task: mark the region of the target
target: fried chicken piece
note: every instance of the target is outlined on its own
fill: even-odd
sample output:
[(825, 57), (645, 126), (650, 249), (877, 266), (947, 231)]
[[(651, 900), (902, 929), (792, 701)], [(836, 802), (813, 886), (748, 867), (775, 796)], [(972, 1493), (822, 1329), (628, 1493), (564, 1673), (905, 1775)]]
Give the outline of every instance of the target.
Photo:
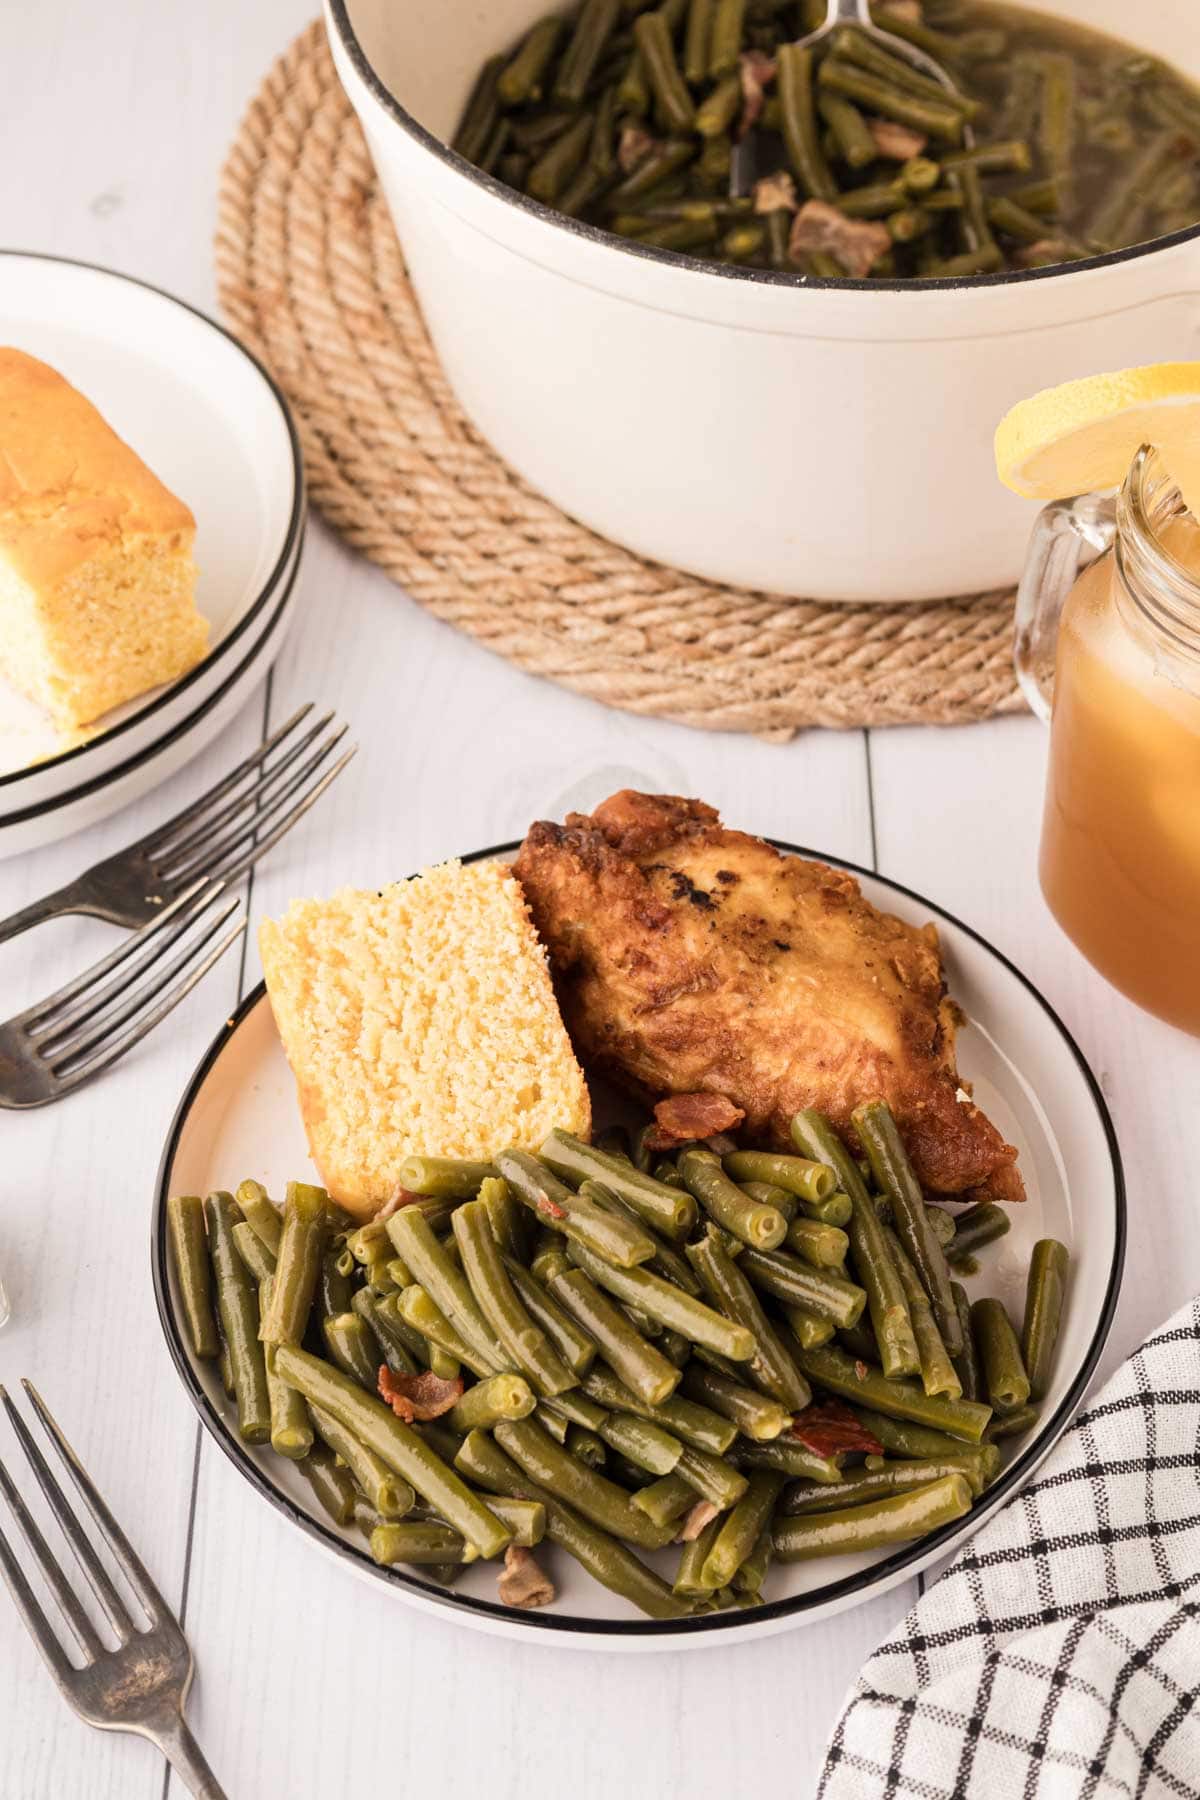
[(916, 929), (868, 905), (852, 875), (778, 851), (756, 837), (723, 828), (716, 812), (700, 801), (624, 791), (610, 797), (592, 816), (571, 814), (563, 826), (540, 822), (531, 828), (514, 865), (550, 959), (564, 1018), (580, 1054), (593, 1068), (651, 1103), (665, 1095), (710, 1092), (725, 1096), (746, 1113), (745, 1136), (790, 1148), (789, 1121), (797, 1110), (815, 1106), (858, 1148), (849, 1116), (857, 1104), (880, 1096), (890, 1104), (921, 1184), (934, 1193), (1024, 1197), (1013, 1149), (974, 1104), (959, 1096), (953, 1041), (960, 1016), (947, 995), (934, 925)]

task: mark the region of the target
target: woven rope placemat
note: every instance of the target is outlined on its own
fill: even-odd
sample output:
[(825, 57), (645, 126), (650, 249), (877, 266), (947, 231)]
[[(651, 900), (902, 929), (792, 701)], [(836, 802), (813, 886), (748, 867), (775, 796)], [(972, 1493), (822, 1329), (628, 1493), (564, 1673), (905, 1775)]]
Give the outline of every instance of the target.
[(785, 739), (804, 726), (958, 723), (1020, 708), (1011, 670), (1012, 596), (1004, 594), (915, 606), (841, 606), (721, 587), (641, 559), (583, 528), (523, 483), (469, 425), (450, 390), (429, 341), (359, 126), (337, 80), (319, 20), (306, 29), (272, 68), (242, 122), (221, 177), (216, 257), (220, 302), (232, 326), (269, 367), (294, 405), (313, 499), (335, 531), (386, 570), (419, 604), (519, 666), (607, 704), (712, 729), (739, 730)]

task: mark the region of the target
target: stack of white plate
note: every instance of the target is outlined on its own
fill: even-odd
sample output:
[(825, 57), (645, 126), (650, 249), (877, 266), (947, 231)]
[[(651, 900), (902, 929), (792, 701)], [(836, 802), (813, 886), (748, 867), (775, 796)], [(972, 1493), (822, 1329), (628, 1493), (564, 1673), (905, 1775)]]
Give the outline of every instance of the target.
[(171, 775), (219, 734), (267, 673), (290, 624), (306, 513), (301, 456), (293, 422), (282, 394), (260, 364), (216, 323), (176, 299), (133, 279), (85, 264), (16, 252), (0, 253), (0, 341), (44, 359), (81, 390), (197, 517), (198, 606), (210, 622), (209, 652), (185, 677), (123, 706), (99, 721), (88, 741), (66, 748), (43, 714), (0, 680), (0, 859), (54, 841), (112, 814)]

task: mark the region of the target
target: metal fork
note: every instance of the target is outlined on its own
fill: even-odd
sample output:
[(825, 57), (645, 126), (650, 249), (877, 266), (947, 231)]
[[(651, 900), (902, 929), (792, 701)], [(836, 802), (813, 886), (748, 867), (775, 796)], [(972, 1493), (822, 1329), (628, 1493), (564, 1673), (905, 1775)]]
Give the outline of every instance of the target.
[[(214, 916), (213, 909), (227, 892), (225, 882), (201, 880), (194, 883), (116, 949), (50, 997), (0, 1025), (0, 1108), (29, 1109), (55, 1100), (93, 1078), (121, 1057), (164, 1019), (246, 929), (243, 919), (203, 953), (240, 905), (235, 897)], [(155, 968), (173, 950), (165, 966)]]
[(109, 1575), (32, 1434), (2, 1385), (0, 1396), (19, 1443), (52, 1512), (119, 1644), (115, 1650), (106, 1647), (2, 1462), (0, 1466), (0, 1489), (24, 1542), (83, 1659), (81, 1667), (69, 1661), (58, 1636), (2, 1530), (0, 1534), (0, 1572), (59, 1689), (79, 1716), (96, 1728), (133, 1732), (155, 1742), (197, 1800), (228, 1800), (186, 1724), (183, 1710), (194, 1672), (193, 1657), (178, 1622), (32, 1384), (22, 1380), (28, 1402), (70, 1476), (116, 1564), (149, 1622), (139, 1625)]
[[(313, 710), (311, 703), (303, 707), (219, 783), (176, 816), (124, 850), (100, 862), (63, 888), (0, 921), (0, 943), (49, 918), (72, 913), (86, 914), (132, 928), (149, 921), (200, 877), (231, 882), (277, 843), (339, 775), (356, 752), (353, 745), (330, 767), (325, 766), (347, 731), (344, 725), (329, 732), (335, 715), (327, 713), (296, 735)], [(267, 768), (268, 759), (277, 749), (280, 753)]]

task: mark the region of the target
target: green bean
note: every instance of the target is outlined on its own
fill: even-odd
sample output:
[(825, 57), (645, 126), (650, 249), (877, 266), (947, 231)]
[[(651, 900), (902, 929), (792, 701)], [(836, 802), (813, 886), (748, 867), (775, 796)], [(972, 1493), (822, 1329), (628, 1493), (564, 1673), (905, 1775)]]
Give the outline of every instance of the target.
[(480, 1380), (470, 1387), (446, 1416), (451, 1429), (464, 1436), (474, 1429), (489, 1429), (500, 1419), (524, 1418), (534, 1411), (536, 1398), (527, 1381), (519, 1374), (499, 1373)]
[[(643, 1400), (654, 1405), (672, 1393), (680, 1380), (679, 1370), (634, 1328), (624, 1313), (598, 1287), (582, 1269), (571, 1269), (550, 1279), (550, 1293), (595, 1341), (600, 1355), (622, 1382)], [(596, 1370), (584, 1378), (585, 1390)]]
[(376, 1341), (369, 1325), (358, 1313), (352, 1311), (322, 1320), (322, 1336), (329, 1355), (341, 1370), (372, 1395), (377, 1391), (379, 1363), (376, 1359), (377, 1352)]
[(915, 1422), (879, 1413), (855, 1402), (854, 1410), (861, 1423), (882, 1445), (889, 1455), (907, 1459), (938, 1459), (963, 1452), (963, 1441), (942, 1431), (929, 1428)]
[(961, 1396), (961, 1383), (922, 1283), (902, 1244), (890, 1228), (885, 1227), (889, 1249), (906, 1297), (919, 1357), (922, 1384), (927, 1394), (944, 1394), (956, 1398)]
[(334, 1523), (342, 1527), (349, 1525), (354, 1518), (356, 1495), (353, 1483), (347, 1471), (337, 1463), (332, 1454), (317, 1445), (296, 1463), (296, 1467), (309, 1483), (318, 1502)]
[(267, 1344), (297, 1344), (302, 1340), (316, 1289), (328, 1228), (326, 1191), (306, 1183), (288, 1183), (269, 1314), (261, 1320), (260, 1337)]
[(1013, 139), (977, 144), (971, 147), (945, 153), (940, 164), (944, 173), (958, 173), (967, 168), (973, 168), (977, 174), (1009, 172), (1029, 173), (1033, 166), (1031, 149), (1024, 139)]
[[(560, 135), (573, 122), (574, 110), (545, 110), (529, 118), (514, 117), (511, 122), (512, 137), (523, 152), (538, 152)], [(426, 1163), (433, 1163), (435, 1172), (445, 1171), (441, 1177), (453, 1191), (440, 1197), (460, 1199), (475, 1197), (479, 1184), (478, 1179), (470, 1186), (471, 1172), (490, 1165), (456, 1159), (420, 1157), (408, 1160), (407, 1167), (424, 1170)], [(424, 1189), (412, 1188), (408, 1192), (421, 1193)]]
[(963, 1397), (972, 1400), (979, 1400), (983, 1393), (983, 1385), (970, 1318), (970, 1303), (965, 1291), (959, 1283), (953, 1282), (952, 1289), (959, 1317), (962, 1336), (962, 1350), (953, 1360), (960, 1384)]
[(504, 55), (490, 58), (485, 64), (472, 91), (457, 131), (452, 142), (452, 148), (468, 162), (475, 163), (481, 154), (495, 126), (498, 110), (497, 84), (499, 75), (507, 60)]
[(550, 205), (555, 203), (567, 185), (579, 170), (587, 154), (594, 125), (594, 114), (585, 111), (537, 157), (527, 176), (526, 190), (532, 197)]
[(442, 1379), (455, 1380), (461, 1375), (461, 1360), (450, 1355), (435, 1344), (430, 1343), (427, 1348), (428, 1366), (431, 1372)]
[[(847, 1471), (833, 1484), (796, 1482), (783, 1493), (780, 1511), (785, 1517), (830, 1511), (927, 1485), (934, 1480), (956, 1475), (965, 1480), (976, 1499), (983, 1492), (986, 1479), (985, 1466), (981, 1453), (985, 1446), (981, 1450), (935, 1459), (889, 1462), (879, 1469), (858, 1468)], [(998, 1465), (998, 1452), (991, 1452)]]
[(514, 1544), (526, 1548), (536, 1547), (546, 1535), (546, 1508), (540, 1500), (511, 1497), (488, 1497), (488, 1507), (511, 1531)]
[[(481, 1379), (501, 1370), (502, 1358), (494, 1352), (483, 1353), (473, 1344), (468, 1344), (454, 1328), (425, 1288), (415, 1282), (394, 1298), (399, 1322), (409, 1330), (417, 1332), (423, 1341), (422, 1358), (428, 1358), (428, 1344), (435, 1344), (457, 1359)], [(392, 1304), (390, 1298), (381, 1310)]]
[[(388, 1232), (396, 1249), (464, 1345), (493, 1368), (499, 1367), (495, 1337), (481, 1312), (467, 1280), (437, 1239), (426, 1220), (415, 1208), (405, 1207), (391, 1216), (387, 1222)], [(402, 1315), (413, 1323), (401, 1295)], [(443, 1341), (441, 1346), (453, 1354), (461, 1354)]]
[(717, 1242), (710, 1237), (688, 1249), (688, 1254), (707, 1291), (724, 1314), (748, 1330), (754, 1352), (747, 1365), (752, 1382), (793, 1412), (802, 1409), (811, 1397), (807, 1383), (803, 1380), (789, 1351), (767, 1317), (748, 1279)]
[[(738, 1183), (750, 1198), (760, 1204), (771, 1207), (781, 1213), (790, 1227), (800, 1211), (800, 1201), (795, 1193), (769, 1182), (749, 1180), (743, 1180)], [(779, 209), (785, 222), (790, 221), (790, 214), (784, 209)], [(767, 217), (769, 222), (777, 215), (771, 214)]]
[(931, 1204), (926, 1204), (924, 1210), (930, 1228), (944, 1251), (955, 1235), (955, 1226), (953, 1217), (945, 1208)]
[(511, 1535), (422, 1438), (378, 1399), (363, 1392), (352, 1379), (320, 1359), (291, 1346), (280, 1346), (275, 1357), (278, 1374), (302, 1392), (307, 1400), (331, 1414), (365, 1446), (372, 1450), (487, 1558), (501, 1554)]
[(696, 1504), (696, 1493), (693, 1485), (675, 1472), (636, 1490), (630, 1497), (631, 1504), (646, 1514), (656, 1526), (663, 1528), (678, 1520)]
[(849, 1250), (849, 1240), (847, 1234), (837, 1227), (828, 1226), (806, 1217), (798, 1217), (790, 1223), (785, 1240), (786, 1246), (812, 1267), (820, 1269), (840, 1269)]
[(756, 1441), (774, 1440), (790, 1427), (791, 1415), (781, 1403), (693, 1361), (684, 1371), (681, 1386), (687, 1398), (711, 1409), (732, 1422), (741, 1433)]
[(946, 1253), (948, 1261), (957, 1265), (977, 1250), (1008, 1232), (1011, 1224), (1008, 1213), (1000, 1206), (990, 1202), (984, 1202), (970, 1207), (957, 1216), (955, 1236)]
[(1082, 235), (1111, 249), (1131, 241), (1143, 214), (1147, 196), (1154, 192), (1163, 170), (1176, 155), (1179, 135), (1177, 127), (1168, 127), (1150, 141), (1121, 177), (1112, 183), (1105, 198)]
[(888, 81), (839, 57), (832, 57), (822, 63), (818, 77), (819, 84), (860, 103), (871, 111), (896, 120), (922, 133), (956, 145), (962, 139), (963, 113), (955, 107), (896, 87)]
[(837, 195), (834, 205), (847, 217), (862, 219), (882, 218), (903, 207), (906, 199), (905, 191), (898, 182), (865, 185)]
[[(867, 1199), (867, 1189), (858, 1163), (829, 1121), (816, 1109), (807, 1109), (796, 1113), (790, 1122), (790, 1134), (794, 1143), (805, 1159), (825, 1165), (833, 1171), (837, 1188), (851, 1199)], [(850, 1215), (847, 1210), (846, 1219), (837, 1223), (847, 1223)]]
[(534, 1412), (543, 1427), (556, 1442), (566, 1446), (570, 1430), (570, 1422), (558, 1415), (544, 1403), (540, 1403)]
[(1033, 1427), (1040, 1415), (1040, 1407), (1035, 1404), (1029, 1403), (1007, 1414), (998, 1414), (990, 1423), (985, 1434), (985, 1440), (989, 1445), (1007, 1437), (1023, 1433)]
[(630, 1413), (659, 1427), (693, 1447), (721, 1456), (735, 1440), (736, 1428), (729, 1420), (707, 1405), (672, 1394), (657, 1405), (649, 1404), (611, 1373), (601, 1368), (595, 1368), (583, 1379), (583, 1392), (589, 1399), (612, 1412)]
[(634, 37), (644, 71), (657, 105), (658, 113), (667, 129), (680, 135), (694, 128), (695, 108), (676, 61), (670, 30), (661, 12), (656, 10), (641, 14), (634, 23)]
[(686, 1238), (694, 1228), (699, 1213), (691, 1196), (632, 1167), (622, 1156), (587, 1145), (563, 1131), (555, 1130), (548, 1136), (538, 1155), (558, 1177), (581, 1185), (589, 1181), (598, 1182), (645, 1223), (674, 1242)]
[(691, 1483), (701, 1497), (724, 1509), (736, 1504), (746, 1489), (747, 1479), (734, 1465), (723, 1458), (690, 1446), (683, 1446), (675, 1471)]
[(830, 202), (836, 197), (836, 188), (819, 144), (816, 117), (812, 51), (795, 44), (781, 45), (777, 55), (777, 88), (782, 110), (782, 129), (790, 167), (804, 193), (814, 198)]
[[(562, 1414), (569, 1422), (597, 1432), (607, 1417), (607, 1410), (596, 1403), (579, 1388), (556, 1397), (554, 1401), (545, 1403), (553, 1410)], [(537, 1415), (541, 1417), (541, 1407)]]
[(949, 108), (964, 118), (973, 119), (980, 112), (980, 103), (928, 76), (883, 48), (875, 38), (853, 28), (838, 30), (835, 40), (835, 54), (858, 66), (888, 86), (942, 108)]
[(906, 193), (924, 197), (938, 186), (942, 178), (942, 167), (937, 161), (917, 154), (905, 160), (898, 170), (896, 179)]
[(892, 1417), (910, 1420), (972, 1443), (979, 1443), (990, 1416), (990, 1407), (962, 1399), (926, 1395), (919, 1384), (890, 1378), (884, 1373), (857, 1362), (833, 1345), (798, 1351), (798, 1363), (810, 1381), (843, 1398), (855, 1401)]
[(949, 64), (955, 60), (961, 40), (931, 28), (920, 21), (910, 19), (907, 13), (888, 6), (873, 8), (874, 21), (883, 29), (909, 42), (942, 64)]
[(724, 1171), (721, 1160), (711, 1151), (703, 1148), (682, 1151), (677, 1161), (680, 1173), (689, 1190), (721, 1228), (748, 1245), (761, 1249), (772, 1249), (782, 1242), (787, 1230), (787, 1221), (776, 1209), (755, 1203)]
[[(653, 1166), (651, 1173), (656, 1181), (682, 1192), (686, 1190), (675, 1161), (669, 1157), (662, 1157)], [(732, 206), (737, 203), (732, 200), (726, 204)]]
[(953, 1475), (887, 1498), (830, 1512), (777, 1520), (773, 1534), (774, 1554), (786, 1564), (817, 1557), (875, 1549), (925, 1536), (963, 1516), (971, 1506), (971, 1490), (961, 1476)]
[(590, 1368), (597, 1354), (596, 1345), (588, 1335), (527, 1269), (505, 1255), (504, 1266), (525, 1309), (550, 1340), (561, 1357), (574, 1374), (582, 1375)]
[(754, 1339), (746, 1328), (644, 1269), (623, 1270), (614, 1268), (573, 1242), (568, 1249), (568, 1257), (599, 1285), (628, 1305), (637, 1307), (654, 1320), (682, 1333), (690, 1342), (703, 1345), (735, 1361), (746, 1361), (754, 1352)]
[(922, 205), (926, 211), (937, 213), (955, 212), (962, 213), (964, 206), (963, 194), (957, 188), (943, 187), (930, 192), (922, 198)]
[(1021, 1359), (1020, 1346), (1003, 1304), (995, 1298), (982, 1298), (972, 1303), (971, 1316), (988, 1402), (996, 1413), (1010, 1413), (1025, 1405), (1030, 1397), (1030, 1383)]
[(771, 1470), (782, 1476), (808, 1479), (825, 1485), (841, 1481), (840, 1463), (836, 1457), (825, 1457), (813, 1451), (788, 1433), (778, 1439), (765, 1443), (739, 1440), (732, 1453), (738, 1467), (752, 1470)]
[(844, 1229), (848, 1225), (852, 1211), (852, 1203), (847, 1193), (839, 1189), (830, 1194), (825, 1200), (811, 1201), (800, 1200), (799, 1209), (805, 1216), (835, 1227)]
[(376, 1563), (386, 1567), (399, 1563), (417, 1566), (432, 1564), (439, 1565), (451, 1563), (468, 1564), (478, 1560), (479, 1551), (450, 1526), (431, 1521), (406, 1521), (402, 1523), (382, 1522), (371, 1531), (369, 1538), (370, 1553)]
[(739, 1261), (739, 1268), (762, 1291), (790, 1305), (797, 1306), (814, 1315), (830, 1319), (835, 1326), (852, 1327), (862, 1316), (867, 1298), (865, 1290), (831, 1269), (818, 1269), (781, 1251), (767, 1253), (747, 1249)]
[(232, 1228), (232, 1236), (235, 1247), (243, 1263), (254, 1280), (260, 1284), (273, 1275), (276, 1265), (274, 1256), (263, 1241), (246, 1221), (242, 1220)]
[(382, 1360), (393, 1374), (415, 1374), (431, 1355), (429, 1342), (409, 1325), (399, 1310), (399, 1294), (378, 1297), (368, 1289), (360, 1288), (353, 1295), (351, 1309), (363, 1317), (374, 1333)]
[[(689, 1294), (699, 1295), (700, 1287), (684, 1255), (672, 1245), (656, 1240), (655, 1254), (645, 1266), (649, 1271), (662, 1277)], [(605, 1210), (620, 1214), (635, 1224), (641, 1223), (636, 1213), (604, 1184), (589, 1179), (584, 1181), (579, 1190), (580, 1196), (593, 1202)]]
[[(167, 1224), (182, 1311), (195, 1357), (208, 1359), (218, 1357), (221, 1345), (212, 1303), (212, 1285), (202, 1199), (193, 1195), (172, 1195), (167, 1202)], [(241, 1225), (233, 1225), (230, 1230), (235, 1233)]]
[(415, 1503), (415, 1493), (408, 1481), (399, 1476), (373, 1451), (366, 1446), (332, 1414), (317, 1405), (311, 1408), (312, 1422), (323, 1440), (345, 1466), (381, 1520), (397, 1520), (407, 1517)]
[(239, 1209), (229, 1193), (216, 1190), (207, 1197), (204, 1207), (221, 1334), (228, 1349), (238, 1411), (239, 1433), (245, 1442), (262, 1443), (269, 1439), (271, 1417), (263, 1347), (259, 1339), (259, 1307), (256, 1286), (238, 1254), (232, 1238), (232, 1226), (240, 1221)]
[(617, 105), (620, 113), (643, 119), (650, 111), (650, 96), (649, 87), (642, 64), (640, 54), (634, 49), (617, 89)]
[(624, 1456), (638, 1468), (658, 1477), (671, 1474), (679, 1463), (683, 1448), (679, 1440), (656, 1425), (628, 1414), (611, 1414), (599, 1429), (599, 1437), (607, 1444)]
[(249, 1224), (277, 1260), (282, 1230), (282, 1220), (279, 1212), (270, 1200), (265, 1187), (255, 1180), (247, 1179), (240, 1183), (234, 1195), (244, 1221)]
[(800, 1201), (813, 1201), (827, 1199), (837, 1188), (837, 1179), (831, 1168), (822, 1161), (774, 1152), (749, 1150), (732, 1152), (723, 1159), (723, 1170), (738, 1183), (766, 1183), (792, 1194)]
[[(597, 1434), (585, 1427), (569, 1424), (565, 1437), (562, 1441), (569, 1453), (593, 1470), (603, 1470), (607, 1461), (607, 1447)], [(559, 1441), (555, 1433), (550, 1432), (555, 1442)]]
[(773, 1552), (771, 1529), (769, 1522), (760, 1533), (758, 1540), (733, 1576), (733, 1586), (738, 1592), (757, 1599), (761, 1593)]
[(709, 79), (716, 81), (733, 72), (737, 67), (743, 44), (745, 0), (716, 0), (710, 31), (708, 73)]
[(848, 1227), (856, 1275), (867, 1296), (867, 1305), (884, 1375), (891, 1379), (917, 1373), (921, 1367), (906, 1296), (887, 1244), (883, 1226), (870, 1199), (852, 1193), (852, 1216)]
[(686, 81), (693, 86), (703, 85), (707, 77), (710, 53), (714, 0), (690, 0), (684, 43), (684, 73)]
[[(275, 1453), (296, 1461), (309, 1453), (313, 1442), (313, 1430), (304, 1399), (277, 1376), (274, 1369), (274, 1347), (267, 1347), (264, 1354), (270, 1415), (270, 1442)], [(260, 1283), (260, 1316), (269, 1302), (271, 1277), (267, 1276)]]
[(645, 1514), (633, 1509), (626, 1494), (608, 1478), (588, 1468), (555, 1443), (535, 1421), (528, 1420), (499, 1422), (492, 1433), (497, 1443), (537, 1485), (557, 1495), (594, 1524), (623, 1540), (647, 1549), (661, 1546), (662, 1532), (651, 1524)]
[(1028, 1271), (1021, 1351), (1029, 1382), (1029, 1398), (1040, 1402), (1048, 1390), (1063, 1308), (1070, 1253), (1060, 1241), (1046, 1238), (1035, 1242)]
[(879, 1190), (890, 1200), (893, 1229), (924, 1290), (946, 1350), (952, 1355), (961, 1349), (961, 1333), (945, 1256), (926, 1211), (922, 1190), (913, 1171), (891, 1111), (883, 1100), (856, 1107), (851, 1116)]
[(408, 1156), (400, 1163), (399, 1178), (401, 1186), (410, 1193), (425, 1197), (457, 1201), (475, 1197), (484, 1180), (497, 1175), (497, 1169), (489, 1162), (430, 1156)]
[[(976, 275), (994, 272), (1001, 268), (1003, 261), (1002, 253), (993, 241), (975, 249), (968, 250), (956, 255), (934, 260), (923, 273), (933, 278), (946, 279), (962, 279)], [(964, 1267), (968, 1257), (964, 1254), (947, 1258), (957, 1267)]]
[(353, 1258), (344, 1246), (330, 1245), (323, 1254), (316, 1287), (315, 1306), (318, 1320), (350, 1309), (355, 1291), (350, 1270), (343, 1267), (343, 1258), (348, 1258), (353, 1268)]
[(714, 1589), (727, 1586), (755, 1547), (762, 1532), (768, 1524), (782, 1485), (782, 1478), (772, 1471), (758, 1471), (753, 1474), (742, 1497), (722, 1521), (701, 1568), (701, 1579)]
[[(812, 1348), (829, 1342), (835, 1334), (835, 1327), (831, 1319), (818, 1316), (801, 1307), (784, 1305), (782, 1312), (797, 1342), (804, 1348)], [(871, 1342), (873, 1351), (877, 1354), (872, 1337)]]
[(545, 1224), (609, 1262), (627, 1270), (647, 1261), (655, 1254), (655, 1241), (644, 1228), (632, 1225), (626, 1218), (607, 1212), (568, 1189), (546, 1165), (524, 1152), (509, 1149), (498, 1157), (499, 1168), (519, 1198)]
[(1044, 160), (1051, 174), (1058, 176), (1069, 173), (1073, 161), (1075, 126), (1075, 73), (1071, 58), (1065, 54), (1047, 54), (1041, 58), (1041, 91), (1038, 128), (1039, 146)]
[(832, 93), (818, 94), (817, 109), (830, 128), (842, 160), (852, 169), (860, 170), (878, 158), (878, 150), (874, 137), (860, 111), (851, 101)]
[(715, 1591), (704, 1578), (704, 1568), (721, 1527), (721, 1518), (720, 1514), (708, 1523), (694, 1540), (683, 1544), (672, 1590), (679, 1596), (694, 1600), (705, 1599)]
[(735, 74), (726, 77), (715, 86), (696, 110), (694, 128), (706, 140), (716, 139), (729, 132), (743, 105), (743, 99), (740, 78)]
[(620, 0), (584, 0), (576, 17), (572, 35), (559, 63), (553, 90), (554, 98), (562, 104), (574, 106), (582, 103), (602, 52), (617, 23)]
[[(557, 49), (564, 27), (563, 19), (552, 15), (536, 23), (526, 35), (516, 53), (498, 77), (497, 88), (499, 97), (504, 105), (512, 107), (540, 100), (544, 91), (544, 78)], [(407, 1185), (402, 1168), (401, 1180)]]
[(505, 1269), (484, 1201), (463, 1203), (454, 1214), (453, 1230), (468, 1283), (479, 1309), (507, 1356), (512, 1358), (545, 1397), (552, 1397), (577, 1384), (577, 1377), (526, 1310)]
[(671, 1619), (687, 1616), (688, 1606), (678, 1600), (662, 1580), (610, 1534), (598, 1530), (555, 1493), (532, 1482), (527, 1472), (517, 1467), (487, 1434), (473, 1431), (465, 1441), (455, 1465), (460, 1473), (468, 1475), (481, 1487), (511, 1497), (528, 1497), (540, 1501), (545, 1508), (545, 1537), (575, 1559), (603, 1586), (629, 1601), (652, 1618)]
[(694, 174), (696, 183), (706, 192), (727, 190), (730, 183), (732, 163), (732, 143), (728, 134), (717, 137), (706, 139), (696, 162)]
[(236, 1389), (233, 1375), (232, 1360), (227, 1343), (221, 1338), (218, 1354), (218, 1369), (222, 1388), (227, 1398), (232, 1399), (236, 1398)]

